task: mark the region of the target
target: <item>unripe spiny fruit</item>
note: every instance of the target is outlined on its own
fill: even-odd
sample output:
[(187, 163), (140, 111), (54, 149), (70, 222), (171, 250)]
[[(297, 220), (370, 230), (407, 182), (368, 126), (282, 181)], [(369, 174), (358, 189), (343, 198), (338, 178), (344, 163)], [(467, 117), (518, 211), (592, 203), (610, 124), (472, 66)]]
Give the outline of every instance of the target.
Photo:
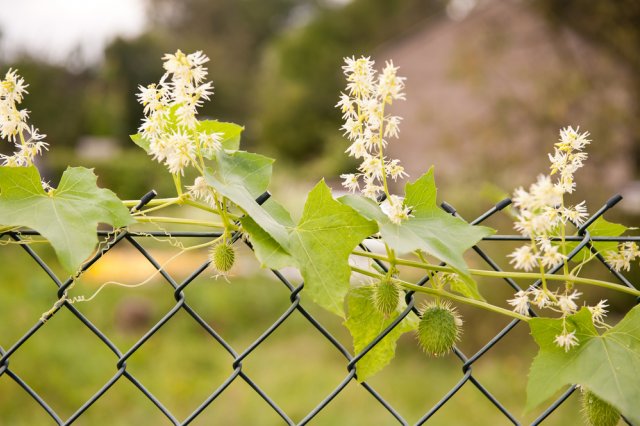
[(231, 245), (221, 242), (212, 247), (210, 251), (210, 260), (212, 261), (214, 268), (218, 271), (222, 273), (228, 272), (232, 267), (234, 263), (235, 259), (235, 250)]
[(372, 299), (374, 307), (381, 313), (388, 316), (396, 311), (398, 307), (400, 299), (400, 290), (396, 284), (390, 278), (385, 277), (374, 286), (372, 294)]
[(608, 403), (604, 401), (588, 390), (584, 390), (581, 396), (582, 410), (588, 424), (594, 426), (615, 426), (618, 422), (620, 418), (620, 413), (612, 406)]
[(449, 303), (439, 302), (425, 305), (422, 311), (422, 315), (418, 326), (417, 335), (420, 345), (427, 354), (435, 356), (443, 356), (450, 352), (461, 333), (462, 320), (454, 308)]

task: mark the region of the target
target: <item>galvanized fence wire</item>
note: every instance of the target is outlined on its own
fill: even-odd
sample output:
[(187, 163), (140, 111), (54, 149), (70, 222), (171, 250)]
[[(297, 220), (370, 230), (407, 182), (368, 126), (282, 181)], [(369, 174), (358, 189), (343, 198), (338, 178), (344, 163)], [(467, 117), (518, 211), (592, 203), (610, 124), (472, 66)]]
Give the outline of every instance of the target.
[[(55, 284), (59, 301), (45, 317), (41, 318), (11, 346), (6, 349), (0, 346), (0, 379), (4, 374), (13, 381), (41, 407), (57, 425), (69, 425), (75, 422), (116, 383), (124, 378), (130, 382), (174, 425), (189, 425), (236, 380), (247, 383), (281, 419), (284, 425), (306, 425), (353, 381), (357, 381), (357, 363), (412, 312), (419, 314), (413, 292), (405, 292), (406, 309), (384, 330), (359, 353), (353, 354), (338, 341), (301, 303), (301, 293), (304, 289), (304, 283), (292, 284), (280, 271), (272, 270), (273, 275), (284, 285), (289, 293), (289, 306), (263, 333), (243, 350), (239, 351), (228, 342), (188, 303), (184, 290), (208, 268), (209, 260), (203, 263), (180, 283), (175, 280), (139, 241), (151, 237), (167, 237), (167, 232), (136, 232), (118, 230), (114, 232), (98, 231), (106, 241), (99, 251), (84, 264), (79, 274), (84, 273), (111, 249), (126, 242), (144, 256), (171, 289), (175, 300), (174, 306), (134, 344), (124, 352), (65, 297), (75, 281), (73, 276), (63, 282), (27, 243), (20, 246)], [(92, 332), (115, 356), (115, 374), (74, 413), (64, 420), (40, 394), (10, 368), (11, 357), (19, 357), (19, 349), (45, 326), (47, 320), (59, 313), (63, 309), (69, 311), (81, 324)], [(127, 367), (127, 361), (180, 311), (184, 311), (213, 341), (229, 354), (232, 372), (193, 412), (183, 419), (178, 419)], [(243, 369), (243, 362), (250, 355), (293, 315), (294, 311), (298, 313), (329, 342), (344, 359), (347, 372), (343, 380), (302, 419), (292, 419)], [(473, 365), (486, 354), (521, 322), (515, 318), (474, 354), (466, 354), (454, 347), (454, 353), (461, 363), (462, 377), (435, 405), (427, 409), (425, 413), (415, 424), (422, 425), (441, 409), (465, 386), (474, 386), (499, 410), (507, 421), (516, 425), (521, 424), (513, 413), (490, 392), (473, 373)], [(613, 242), (640, 241), (639, 237), (592, 237), (586, 228), (621, 200), (621, 196), (614, 196), (583, 224), (578, 229), (576, 234), (566, 239), (578, 243), (567, 257), (573, 258), (584, 248), (590, 250), (621, 284), (635, 288), (622, 274), (614, 270), (596, 249), (593, 243), (604, 241)], [(504, 241), (521, 241), (529, 239), (513, 235), (495, 235), (484, 238), (485, 242), (473, 247), (476, 254), (488, 267), (496, 271), (503, 270), (479, 245)], [(359, 383), (400, 425), (409, 425), (408, 421), (366, 381)], [(531, 425), (542, 424), (577, 389), (574, 385), (547, 407)], [(510, 205), (511, 200), (507, 199), (500, 202), (470, 223), (479, 224)], [(173, 232), (168, 236), (191, 238), (216, 238), (221, 234), (213, 232)], [(24, 236), (37, 235), (34, 231), (5, 232), (0, 237), (7, 236), (17, 242), (22, 242)], [(503, 278), (503, 282), (515, 292), (521, 290), (520, 286), (511, 278)], [(452, 206), (443, 202), (442, 208), (450, 214), (460, 217)], [(154, 196), (150, 193), (141, 199), (140, 208)], [(427, 275), (416, 283), (423, 286), (430, 279)], [(264, 202), (269, 196), (266, 192), (257, 201)], [(546, 271), (551, 274), (556, 273), (562, 266)], [(366, 240), (359, 248), (369, 251)], [(240, 244), (239, 235), (234, 235), (234, 243)], [(376, 261), (379, 267), (386, 270), (386, 264)], [(536, 316), (536, 312), (530, 308), (530, 316)], [(532, 286), (539, 286), (541, 282), (537, 281)], [(0, 318), (4, 322), (9, 318)]]

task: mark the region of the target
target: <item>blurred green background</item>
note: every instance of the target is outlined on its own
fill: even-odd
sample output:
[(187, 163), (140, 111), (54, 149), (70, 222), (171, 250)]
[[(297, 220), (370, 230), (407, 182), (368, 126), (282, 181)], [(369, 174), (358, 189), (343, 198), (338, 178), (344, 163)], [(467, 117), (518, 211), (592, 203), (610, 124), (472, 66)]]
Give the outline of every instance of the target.
[[(216, 93), (201, 115), (246, 125), (243, 147), (278, 158), (272, 192), (295, 212), (301, 209), (305, 192), (323, 176), (338, 190), (338, 176), (356, 166), (344, 154), (347, 144), (340, 134), (340, 113), (334, 106), (344, 85), (341, 67), (344, 56), (372, 55), (379, 65), (391, 58), (407, 79), (407, 101), (394, 105), (394, 112), (404, 117), (399, 140), (390, 144), (390, 155), (401, 160), (414, 179), (435, 163), (440, 198), (452, 203), (469, 220), (520, 185), (527, 185), (547, 169), (547, 158), (559, 128), (570, 124), (591, 132), (593, 141), (587, 167), (579, 173), (576, 200), (586, 199), (593, 212), (613, 193), (622, 192), (625, 199), (610, 218), (634, 225), (640, 211), (640, 121), (640, 3), (635, 1), (473, 0), (138, 0), (145, 13), (142, 28), (129, 35), (114, 34), (96, 56), (83, 56), (81, 48), (60, 57), (9, 45), (11, 33), (0, 29), (0, 73), (16, 67), (30, 86), (24, 105), (31, 111), (32, 123), (48, 136), (51, 150), (42, 156), (40, 167), (54, 185), (67, 164), (94, 167), (102, 185), (112, 189), (123, 199), (135, 199), (154, 187), (163, 197), (174, 195), (169, 174), (130, 142), (128, 135), (136, 132), (143, 112), (135, 97), (138, 87), (158, 80), (162, 73), (161, 57), (166, 52), (203, 50), (211, 59), (209, 69)], [(115, 358), (67, 312), (59, 313), (11, 359), (11, 366), (64, 417), (69, 416), (115, 372)], [(129, 369), (182, 420), (231, 373), (231, 358), (182, 311), (128, 361)], [(295, 420), (300, 420), (346, 376), (345, 360), (297, 313), (243, 363), (247, 373)], [(211, 278), (209, 272), (187, 288), (187, 300), (240, 352), (288, 307), (288, 291), (246, 256), (229, 281)], [(410, 422), (415, 422), (463, 376), (455, 357), (426, 359), (410, 336), (403, 337), (394, 363), (371, 382)], [(0, 346), (8, 348), (55, 302), (53, 284), (35, 268), (20, 247), (12, 245), (0, 249)], [(124, 351), (173, 306), (172, 292), (166, 283), (157, 280), (137, 289), (109, 288), (95, 301), (77, 306)], [(527, 368), (536, 351), (525, 327), (520, 326), (473, 368), (479, 380), (523, 422), (531, 422), (539, 412), (523, 414)], [(77, 424), (90, 425), (168, 424), (151, 404), (126, 380), (120, 380)], [(245, 383), (238, 380), (194, 424), (283, 424)], [(392, 418), (360, 387), (352, 383), (312, 424), (394, 424)], [(78, 294), (85, 294), (111, 278), (132, 284), (149, 276), (143, 258), (124, 246), (107, 255), (78, 286)], [(433, 424), (508, 424), (499, 412), (469, 383), (433, 420)], [(0, 424), (19, 425), (53, 424), (6, 375), (0, 377)], [(507, 322), (480, 312), (462, 309), (467, 323), (461, 348), (469, 353), (478, 349)], [(0, 22), (15, 20), (25, 34), (39, 31), (12, 1), (0, 0)], [(308, 303), (304, 304), (350, 349), (349, 335), (337, 319)], [(206, 258), (205, 252), (183, 256), (168, 267), (181, 279)], [(578, 399), (574, 397), (547, 421), (549, 425), (575, 424)], [(502, 283), (482, 282), (481, 287), (491, 300), (501, 304), (511, 295)], [(176, 253), (166, 244), (146, 242), (161, 259)], [(489, 223), (501, 233), (514, 233), (506, 215)], [(611, 303), (616, 310), (627, 310), (632, 300), (614, 298)], [(48, 246), (38, 243), (37, 250), (55, 265)], [(511, 247), (493, 247), (488, 250), (502, 259)], [(51, 14), (48, 26), (60, 25), (65, 16)], [(92, 14), (100, 15), (102, 6), (97, 1)], [(30, 0), (31, 10), (38, 11), (38, 1)]]

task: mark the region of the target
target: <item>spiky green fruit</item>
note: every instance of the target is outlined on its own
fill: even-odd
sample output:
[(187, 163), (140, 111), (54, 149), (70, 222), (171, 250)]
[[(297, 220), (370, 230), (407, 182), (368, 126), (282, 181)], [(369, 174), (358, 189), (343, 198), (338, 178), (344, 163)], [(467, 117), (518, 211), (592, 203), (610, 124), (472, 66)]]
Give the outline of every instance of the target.
[(449, 303), (440, 302), (425, 305), (423, 309), (417, 332), (417, 336), (421, 347), (427, 354), (435, 356), (442, 356), (448, 354), (452, 349), (461, 334), (462, 319), (453, 307)]
[(386, 277), (375, 285), (372, 294), (372, 299), (374, 307), (381, 313), (387, 316), (397, 311), (400, 300), (400, 288), (394, 283), (392, 279)]
[(229, 271), (232, 267), (234, 263), (235, 259), (235, 252), (234, 247), (230, 245), (225, 243), (219, 243), (212, 247), (210, 254), (210, 258), (212, 262), (215, 269), (221, 273), (225, 273)]
[(581, 396), (582, 410), (588, 424), (594, 426), (615, 426), (618, 422), (620, 418), (620, 413), (611, 405), (598, 397), (590, 391), (584, 390)]

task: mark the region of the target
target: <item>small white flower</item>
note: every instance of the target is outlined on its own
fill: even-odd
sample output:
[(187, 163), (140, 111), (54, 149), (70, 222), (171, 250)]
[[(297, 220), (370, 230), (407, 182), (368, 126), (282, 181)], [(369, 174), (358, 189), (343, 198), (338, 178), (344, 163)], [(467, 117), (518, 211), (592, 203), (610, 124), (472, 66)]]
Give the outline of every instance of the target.
[(606, 253), (605, 258), (612, 268), (618, 272), (623, 270), (630, 271), (631, 263), (638, 257), (640, 257), (640, 251), (637, 244), (633, 242), (627, 242), (618, 245), (618, 251), (609, 251)]
[(575, 335), (575, 331), (569, 332), (565, 329), (561, 334), (555, 337), (554, 341), (558, 346), (563, 347), (566, 353), (573, 347), (579, 345), (579, 341)]
[(165, 148), (166, 158), (165, 164), (172, 174), (184, 174), (184, 168), (192, 163), (195, 153), (195, 146), (189, 135), (179, 131), (175, 131), (170, 134)]
[(597, 305), (593, 306), (588, 306), (588, 308), (591, 313), (594, 323), (603, 323), (607, 313), (608, 313), (607, 306), (608, 308), (607, 300), (600, 300)]
[(400, 99), (404, 99), (404, 95), (402, 91), (404, 88), (404, 82), (405, 78), (399, 77), (397, 75), (398, 66), (395, 68), (392, 61), (388, 61), (379, 77), (377, 88), (376, 88), (378, 96), (385, 102), (390, 104), (393, 100)]
[(575, 301), (582, 294), (575, 290), (570, 294), (565, 294), (558, 296), (557, 304), (562, 313), (565, 315), (571, 314), (577, 311), (578, 307)]
[(214, 155), (218, 151), (222, 150), (222, 142), (223, 133), (215, 132), (210, 133), (206, 132), (199, 132), (197, 135), (200, 146), (202, 153), (205, 157), (210, 157)]
[(539, 236), (536, 238), (536, 242), (540, 249), (544, 251), (550, 250), (553, 246), (551, 240), (548, 236)]
[(5, 75), (4, 80), (0, 80), (0, 96), (9, 103), (13, 103), (17, 104), (21, 103), (24, 97), (24, 94), (29, 93), (25, 90), (28, 86), (22, 77), (18, 75), (16, 70), (9, 69)]
[(560, 142), (555, 145), (559, 148), (566, 151), (574, 150), (579, 151), (583, 149), (587, 145), (591, 142), (588, 138), (590, 133), (588, 132), (579, 133), (579, 125), (575, 130), (571, 125), (560, 130)]
[(215, 198), (213, 188), (209, 185), (203, 176), (196, 177), (193, 186), (187, 186), (187, 189), (193, 198), (202, 200), (211, 206), (215, 207)]
[(535, 208), (554, 207), (562, 203), (562, 193), (553, 183), (549, 175), (539, 175), (536, 183), (532, 184), (529, 191), (533, 198), (533, 207)]
[(561, 214), (565, 221), (570, 221), (579, 226), (585, 221), (588, 216), (586, 205), (584, 200), (582, 202), (572, 207), (567, 208), (563, 208)]
[(530, 245), (526, 245), (516, 249), (513, 253), (507, 255), (513, 259), (508, 263), (513, 263), (516, 269), (522, 269), (526, 271), (530, 271), (538, 266), (538, 258)]
[(384, 171), (383, 167), (384, 167), (379, 158), (366, 154), (363, 161), (359, 168), (359, 169), (363, 174), (368, 175), (376, 179), (381, 179), (383, 175)]
[(343, 174), (340, 176), (343, 180), (342, 186), (352, 192), (354, 192), (359, 189), (359, 182), (356, 174)]
[(395, 159), (390, 161), (385, 164), (385, 171), (386, 175), (391, 177), (395, 182), (398, 178), (402, 178), (409, 175), (404, 171), (404, 168), (399, 164), (399, 160)]
[(521, 290), (516, 293), (514, 298), (507, 300), (507, 303), (513, 307), (513, 311), (522, 315), (529, 316), (529, 292)]
[(540, 257), (542, 265), (547, 268), (552, 268), (562, 264), (566, 257), (558, 251), (558, 246), (552, 246), (545, 249)]
[(362, 138), (358, 138), (353, 142), (345, 152), (357, 159), (361, 158), (369, 154)]
[(532, 300), (531, 302), (539, 308), (543, 308), (547, 307), (552, 304), (550, 298), (549, 294), (543, 289), (537, 288), (533, 288), (528, 291), (532, 295)]
[(402, 118), (397, 116), (390, 116), (385, 119), (386, 125), (385, 124), (384, 137), (392, 137), (397, 138), (399, 134), (399, 124)]
[(411, 208), (404, 205), (404, 198), (394, 195), (392, 195), (380, 205), (381, 209), (389, 218), (394, 224), (399, 224), (406, 220), (410, 217)]

